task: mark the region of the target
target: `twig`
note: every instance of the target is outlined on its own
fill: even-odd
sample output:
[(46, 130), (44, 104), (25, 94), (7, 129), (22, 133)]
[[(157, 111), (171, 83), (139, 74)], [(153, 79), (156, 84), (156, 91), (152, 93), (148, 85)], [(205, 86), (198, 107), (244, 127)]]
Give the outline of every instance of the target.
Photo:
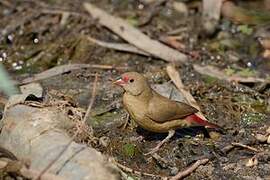
[(116, 50), (121, 51), (133, 53), (146, 56), (151, 56), (150, 54), (139, 49), (134, 46), (127, 43), (114, 43), (101, 41), (88, 36), (87, 39), (92, 42), (100, 46), (107, 48)]
[(82, 122), (85, 123), (88, 118), (89, 118), (92, 107), (95, 100), (96, 95), (96, 91), (98, 78), (98, 74), (96, 73), (94, 81), (94, 83), (91, 95), (91, 100), (88, 107), (83, 120)]
[(90, 68), (105, 69), (126, 69), (126, 67), (116, 67), (109, 65), (103, 65), (79, 64), (69, 64), (67, 65), (63, 65), (54, 67), (50, 69), (44, 71), (40, 73), (36, 74), (32, 77), (27, 78), (21, 81), (20, 84), (21, 85), (33, 82), (42, 80), (56, 76), (74, 70), (86, 68)]
[(255, 148), (251, 147), (250, 146), (239, 143), (230, 143), (234, 146), (236, 146), (248, 149), (249, 150), (256, 152), (259, 152), (259, 150)]
[(182, 179), (190, 174), (194, 171), (201, 165), (203, 165), (209, 162), (209, 159), (206, 158), (206, 159), (197, 160), (196, 162), (185, 170), (180, 172), (176, 175), (171, 178), (170, 180), (175, 180)]
[(165, 178), (161, 176), (148, 173), (137, 171), (133, 169), (119, 163), (114, 160), (112, 162), (118, 167), (124, 171), (127, 172), (135, 174), (139, 176), (147, 176), (155, 178), (159, 177), (160, 178)]
[(187, 56), (157, 41), (152, 39), (146, 35), (144, 34), (138, 29), (132, 26), (122, 19), (117, 17), (114, 17), (102, 10), (89, 3), (84, 3), (84, 6), (87, 11), (91, 14), (93, 18), (98, 20), (100, 24), (106, 27), (118, 35), (131, 44), (144, 51), (154, 56), (162, 59), (169, 62), (178, 62), (183, 63), (187, 61)]
[(67, 13), (74, 16), (86, 17), (86, 16), (85, 14), (73, 11), (64, 10), (60, 9), (42, 9), (41, 12), (45, 14), (63, 14)]
[[(58, 155), (55, 159), (54, 159), (44, 168), (36, 179), (37, 180), (39, 180), (42, 176), (43, 174), (47, 172), (52, 165), (64, 154), (74, 140), (77, 135), (78, 135), (80, 130), (78, 128), (74, 134), (71, 139)], [(82, 124), (84, 124), (89, 116), (93, 105), (94, 103), (95, 98), (96, 94), (96, 89), (98, 77), (98, 74), (96, 73), (92, 92), (91, 96), (91, 100), (89, 104), (88, 108), (83, 120), (82, 119)]]
[(6, 0), (1, 0), (0, 3), (10, 8), (14, 8), (14, 7), (11, 3)]
[(205, 120), (207, 120), (206, 119), (202, 113), (200, 111), (200, 108), (196, 101), (193, 97), (188, 90), (186, 90), (184, 86), (180, 77), (180, 75), (178, 71), (177, 71), (173, 65), (168, 65), (166, 69), (169, 76), (173, 82), (180, 92), (185, 98), (189, 104), (199, 110), (196, 114), (197, 115)]

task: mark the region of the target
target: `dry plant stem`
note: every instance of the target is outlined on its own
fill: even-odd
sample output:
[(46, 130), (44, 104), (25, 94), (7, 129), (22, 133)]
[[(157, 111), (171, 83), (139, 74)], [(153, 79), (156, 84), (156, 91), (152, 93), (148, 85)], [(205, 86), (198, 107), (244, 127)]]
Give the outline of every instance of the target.
[(176, 175), (169, 179), (172, 180), (177, 180), (182, 179), (187, 176), (191, 174), (194, 171), (201, 165), (203, 165), (209, 162), (209, 159), (207, 158), (205, 159), (197, 160), (196, 162), (185, 170), (180, 172)]
[(183, 84), (179, 73), (173, 65), (168, 65), (166, 68), (168, 74), (170, 78), (178, 89), (183, 95), (186, 99), (189, 104), (199, 110), (196, 114), (197, 115), (202, 118), (206, 120), (206, 119), (202, 113), (200, 111), (200, 108), (196, 101), (190, 93), (185, 88)]
[(157, 177), (161, 177), (161, 176), (148, 173), (146, 173), (138, 171), (135, 170), (123, 165), (119, 163), (114, 160), (113, 159), (113, 163), (118, 167), (124, 171), (126, 172), (133, 173), (139, 176), (144, 175), (142, 176), (147, 176), (155, 178)]
[(116, 43), (106, 42), (95, 39), (91, 37), (87, 37), (88, 40), (91, 41), (91, 42), (103, 47), (116, 50), (120, 51), (133, 53), (146, 56), (151, 56), (150, 54), (139, 49), (134, 46), (127, 43)]
[(187, 56), (165, 45), (164, 45), (157, 41), (152, 39), (146, 35), (144, 34), (138, 29), (132, 26), (122, 19), (117, 17), (114, 17), (106, 12), (100, 9), (89, 3), (84, 3), (84, 6), (86, 10), (90, 13), (93, 18), (98, 20), (100, 24), (106, 27), (118, 35), (131, 44), (144, 51), (154, 56), (162, 59), (169, 62), (182, 63), (186, 62), (187, 60)]
[(116, 67), (109, 65), (98, 65), (92, 64), (94, 65), (88, 64), (69, 64), (67, 65), (63, 65), (54, 67), (50, 69), (44, 71), (40, 73), (36, 74), (32, 77), (27, 78), (20, 82), (20, 85), (27, 84), (33, 82), (42, 80), (50, 78), (70, 71), (75, 70), (86, 68), (90, 68), (103, 69), (117, 69), (121, 70), (122, 69), (126, 69), (126, 67)]
[(67, 13), (71, 15), (76, 16), (84, 17), (86, 15), (78, 12), (69, 11), (58, 9), (42, 9), (41, 12), (45, 14), (63, 14)]
[(94, 81), (93, 89), (91, 95), (91, 100), (88, 107), (83, 120), (83, 122), (84, 124), (89, 117), (90, 117), (90, 113), (94, 102), (95, 101), (96, 93), (97, 84), (98, 78), (98, 74), (96, 73)]
[(259, 152), (259, 150), (255, 148), (251, 147), (250, 146), (239, 143), (230, 143), (234, 146), (245, 148), (252, 151), (257, 152)]

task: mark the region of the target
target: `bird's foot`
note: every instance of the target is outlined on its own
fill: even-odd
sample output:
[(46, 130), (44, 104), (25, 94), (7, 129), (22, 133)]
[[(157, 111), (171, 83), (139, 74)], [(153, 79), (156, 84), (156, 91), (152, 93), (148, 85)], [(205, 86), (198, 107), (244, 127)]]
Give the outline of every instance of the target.
[(125, 116), (124, 121), (118, 128), (120, 128), (122, 130), (126, 129), (128, 125), (130, 117), (129, 114), (126, 114), (126, 118)]
[(170, 130), (167, 136), (167, 137), (157, 144), (158, 145), (149, 152), (144, 154), (144, 155), (148, 155), (156, 153), (160, 148), (161, 146), (167, 142), (174, 136), (175, 132), (175, 130)]

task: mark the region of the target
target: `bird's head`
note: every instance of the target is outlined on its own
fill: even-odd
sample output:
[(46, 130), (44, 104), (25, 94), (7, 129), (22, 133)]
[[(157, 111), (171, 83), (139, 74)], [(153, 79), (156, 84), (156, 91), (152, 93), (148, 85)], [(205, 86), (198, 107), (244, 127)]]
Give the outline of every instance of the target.
[(149, 89), (149, 86), (145, 77), (142, 75), (136, 72), (128, 72), (123, 74), (122, 74), (120, 78), (119, 78), (113, 83), (120, 86), (124, 89), (124, 90), (132, 95), (136, 96), (141, 94), (144, 90)]

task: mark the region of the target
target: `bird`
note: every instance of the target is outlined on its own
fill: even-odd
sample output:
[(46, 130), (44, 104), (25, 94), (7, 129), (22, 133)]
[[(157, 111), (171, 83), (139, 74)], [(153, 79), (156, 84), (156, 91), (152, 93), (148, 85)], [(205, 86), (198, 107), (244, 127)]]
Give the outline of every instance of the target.
[(159, 94), (154, 90), (152, 89), (147, 80), (143, 75), (137, 72), (127, 72), (123, 74), (112, 83), (122, 87), (125, 91), (123, 95), (123, 105), (132, 119), (142, 128), (148, 131), (156, 133), (168, 133), (165, 139), (164, 139), (154, 148), (148, 153), (144, 155), (152, 154), (158, 151), (162, 145), (166, 143), (170, 139), (174, 136), (176, 129), (188, 127), (199, 126), (203, 126), (209, 128), (220, 128), (219, 126), (213, 123), (207, 121), (201, 118), (195, 114), (199, 111), (190, 105), (186, 104), (187, 103), (172, 100)]

